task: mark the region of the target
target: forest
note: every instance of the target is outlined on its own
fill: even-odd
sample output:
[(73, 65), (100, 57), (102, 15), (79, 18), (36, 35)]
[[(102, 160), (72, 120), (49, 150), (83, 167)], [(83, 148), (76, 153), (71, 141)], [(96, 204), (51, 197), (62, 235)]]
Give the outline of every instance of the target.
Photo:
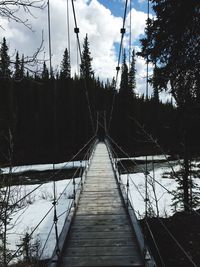
[[(170, 178), (176, 180), (178, 186), (173, 199), (173, 203), (180, 204), (179, 212), (170, 218), (161, 219), (181, 237), (183, 228), (178, 226), (184, 221), (187, 226), (187, 234), (195, 244), (193, 248), (188, 243), (188, 251), (192, 251), (192, 256), (198, 263), (199, 257), (198, 225), (199, 221), (199, 188), (194, 179), (199, 178), (200, 140), (200, 22), (200, 3), (196, 0), (189, 1), (177, 0), (150, 0), (155, 16), (147, 18), (144, 36), (140, 40), (140, 52), (131, 46), (131, 62), (127, 60), (128, 49), (123, 48), (121, 52), (122, 62), (116, 68), (117, 75), (111, 80), (101, 80), (95, 73), (93, 69), (93, 59), (90, 50), (90, 41), (87, 33), (83, 41), (79, 73), (72, 75), (70, 57), (68, 48), (63, 47), (63, 58), (57, 71), (51, 68), (47, 59), (42, 62), (42, 67), (36, 66), (37, 71), (29, 67), (27, 58), (22, 51), (16, 51), (14, 61), (9, 49), (8, 41), (4, 36), (0, 41), (0, 170), (7, 167), (26, 165), (66, 162), (91, 139), (96, 137), (101, 141), (107, 140), (112, 144), (118, 158), (143, 156), (154, 155), (166, 155), (166, 161), (180, 160), (180, 170), (170, 174)], [(170, 263), (170, 245), (166, 245), (162, 240), (162, 227), (159, 228), (159, 215), (151, 214), (149, 221), (164, 256), (167, 266), (189, 266), (187, 260), (183, 260), (177, 251)], [(138, 57), (144, 58), (147, 66), (146, 86), (152, 88), (152, 95), (138, 93), (136, 61)], [(0, 220), (1, 224), (5, 229), (10, 222), (10, 214), (4, 219), (1, 213)], [(170, 100), (164, 101), (162, 97), (162, 92), (167, 93)], [(4, 266), (7, 266), (7, 252), (5, 248)], [(84, 152), (75, 160), (83, 160)], [(141, 222), (146, 232), (145, 218)], [(152, 68), (152, 75), (148, 74), (148, 68)], [(4, 193), (3, 187), (6, 183), (1, 185), (2, 197)], [(149, 232), (146, 238), (152, 243)], [(6, 248), (7, 242), (6, 236), (3, 243)], [(152, 244), (152, 249), (157, 257), (155, 248)], [(1, 201), (2, 211), (5, 203)], [(2, 9), (0, 1), (0, 17)], [(11, 189), (13, 180), (11, 174)], [(8, 12), (4, 16), (11, 16)], [(180, 242), (184, 242), (185, 235)], [(195, 160), (198, 164), (193, 166)], [(145, 176), (149, 174), (146, 169)], [(6, 182), (3, 177), (2, 183)]]
[[(0, 67), (1, 85), (0, 90), (1, 98), (1, 133), (0, 137), (1, 151), (0, 160), (3, 165), (7, 165), (11, 163), (15, 165), (36, 163), (55, 162), (66, 160), (93, 135), (98, 134), (98, 129), (103, 127), (114, 140), (128, 150), (131, 154), (138, 155), (160, 152), (155, 143), (156, 139), (163, 148), (165, 152), (172, 155), (183, 155), (183, 133), (187, 128), (187, 133), (191, 156), (198, 154), (199, 146), (199, 128), (194, 126), (198, 124), (199, 116), (198, 110), (199, 102), (198, 97), (192, 96), (195, 101), (184, 106), (179, 106), (172, 101), (163, 103), (159, 96), (159, 86), (155, 86), (151, 97), (136, 94), (137, 86), (135, 76), (136, 72), (135, 65), (135, 53), (133, 49), (131, 69), (127, 70), (126, 53), (124, 50), (120, 87), (116, 89), (115, 80), (104, 82), (95, 77), (92, 68), (92, 59), (89, 49), (89, 42), (86, 35), (83, 47), (83, 62), (80, 68), (81, 76), (71, 77), (69, 56), (66, 48), (61, 63), (61, 69), (59, 73), (50, 72), (45, 61), (41, 72), (33, 73), (27, 70), (22, 55), (21, 60), (17, 51), (15, 62), (11, 63), (6, 39), (3, 38), (0, 51), (1, 60)], [(146, 133), (150, 134), (151, 138)]]

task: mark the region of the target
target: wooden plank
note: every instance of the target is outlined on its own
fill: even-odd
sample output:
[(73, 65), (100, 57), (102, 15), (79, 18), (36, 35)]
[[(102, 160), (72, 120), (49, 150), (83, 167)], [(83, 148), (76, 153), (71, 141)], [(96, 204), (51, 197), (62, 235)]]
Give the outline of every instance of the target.
[[(100, 247), (105, 247), (105, 246), (109, 248), (110, 247), (116, 247), (131, 246), (134, 250), (133, 241), (131, 237), (127, 237), (126, 240), (123, 236), (123, 238), (116, 237), (118, 238), (112, 239), (114, 238), (110, 239), (108, 238), (103, 240), (105, 241), (103, 243), (101, 239), (83, 239), (85, 238), (79, 239), (70, 239), (70, 247), (85, 247), (89, 246)], [(135, 245), (135, 246), (137, 250), (137, 245)]]
[(71, 227), (69, 236), (64, 248), (62, 262), (60, 267), (91, 266), (95, 267), (100, 266), (142, 266), (142, 258), (139, 252), (135, 234), (128, 218), (126, 209), (119, 193), (119, 188), (114, 176), (112, 167), (106, 146), (100, 143), (97, 147), (87, 175), (81, 195), (75, 218)]
[(88, 239), (115, 239), (116, 237), (121, 238), (127, 239), (125, 238), (130, 237), (131, 237), (131, 235), (130, 231), (124, 232), (126, 231), (107, 232), (101, 233), (103, 232), (98, 232), (92, 231), (94, 232), (87, 231), (89, 232), (74, 232), (73, 235), (70, 233), (70, 240), (72, 238), (83, 239), (81, 238)]
[(91, 267), (114, 266), (112, 267), (119, 266), (124, 267), (135, 266), (139, 267), (143, 266), (140, 259), (136, 259), (135, 256), (114, 256), (116, 257), (110, 256), (102, 256), (96, 257), (98, 256), (82, 257), (78, 257), (65, 257), (62, 259), (62, 263), (61, 266), (79, 267), (84, 266)]
[(122, 246), (118, 247), (114, 246), (105, 246), (97, 247), (93, 246), (87, 247), (89, 246), (85, 246), (83, 247), (71, 247), (67, 249), (67, 254), (66, 252), (65, 257), (87, 256), (116, 256), (114, 255), (121, 256), (133, 256), (133, 247), (131, 246)]

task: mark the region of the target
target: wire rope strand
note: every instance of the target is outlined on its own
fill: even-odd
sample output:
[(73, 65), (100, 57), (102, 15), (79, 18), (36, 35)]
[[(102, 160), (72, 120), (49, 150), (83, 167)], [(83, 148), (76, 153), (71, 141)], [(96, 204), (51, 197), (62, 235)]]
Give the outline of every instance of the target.
[(96, 136), (92, 136), (94, 137), (90, 138), (88, 142), (80, 149), (79, 150), (66, 164), (55, 173), (54, 174), (49, 176), (45, 181), (37, 186), (32, 190), (17, 201), (10, 207), (13, 207), (17, 205), (28, 196), (34, 192), (38, 189), (48, 181), (56, 177), (63, 169), (67, 167), (67, 165), (75, 159), (85, 148), (94, 138)]
[[(158, 216), (158, 220), (162, 225), (165, 230), (172, 239), (183, 253), (193, 266), (197, 267), (196, 263), (194, 262), (190, 256), (183, 247), (174, 236), (171, 232), (165, 225), (159, 217)], [(161, 256), (156, 242), (155, 243), (155, 244), (157, 247), (162, 264), (164, 264), (163, 266), (165, 266), (165, 265), (163, 260)], [(147, 226), (148, 227), (150, 231), (150, 236), (151, 234), (154, 242), (155, 240), (155, 239), (151, 230), (148, 226), (148, 223)], [(144, 220), (147, 221), (147, 218)], [(133, 210), (135, 211), (134, 208)]]
[(129, 17), (130, 21), (129, 19), (130, 27), (129, 42), (129, 71), (130, 73), (131, 63), (131, 56), (132, 48), (131, 50), (132, 42), (132, 0), (128, 0), (130, 1), (129, 5), (130, 19)]
[[(137, 166), (139, 165), (132, 159), (130, 157), (118, 144), (108, 135), (107, 136), (111, 141), (112, 142), (116, 145), (121, 152), (127, 157)], [(148, 174), (152, 179), (156, 183), (162, 187), (166, 192), (173, 196), (175, 196), (175, 194), (168, 189), (153, 177), (149, 174)], [(193, 212), (197, 214), (199, 217), (200, 215), (200, 213), (197, 211), (193, 209)], [(145, 170), (143, 170), (143, 173), (145, 173)]]
[(50, 73), (50, 77), (52, 77), (52, 54), (51, 39), (51, 23), (50, 8), (50, 0), (48, 0), (47, 4), (48, 8), (48, 37), (49, 41), (48, 39), (49, 47), (49, 61)]
[(198, 267), (196, 263), (194, 262), (190, 256), (183, 247), (178, 241), (167, 227), (159, 217), (158, 218), (158, 219), (161, 224), (168, 234), (177, 245), (179, 248), (183, 253), (189, 261), (191, 263), (192, 263), (193, 266)]
[[(77, 42), (80, 58), (81, 64), (82, 62), (82, 57), (80, 41), (79, 36), (79, 29), (77, 23), (76, 14), (75, 9), (74, 2), (75, 1), (71, 0), (73, 13), (74, 20), (75, 26), (75, 33), (77, 38)], [(94, 122), (92, 114), (91, 106), (88, 93), (88, 90), (85, 78), (84, 79), (84, 85), (86, 98), (89, 112), (90, 119), (92, 128), (93, 134), (95, 134), (95, 129)]]
[[(120, 67), (120, 63), (121, 59), (122, 49), (123, 42), (125, 31), (126, 14), (127, 12), (128, 0), (126, 0), (125, 5), (123, 19), (123, 25), (121, 31), (121, 38), (119, 51), (118, 58), (118, 63), (116, 69), (115, 87), (115, 91), (117, 86), (119, 73)], [(111, 109), (109, 119), (108, 126), (108, 130), (110, 130), (111, 122), (112, 122), (113, 114), (115, 99), (116, 95), (115, 92), (114, 92), (112, 100)]]
[(67, 33), (68, 39), (67, 37), (68, 41), (67, 39), (68, 43), (68, 48), (69, 58), (71, 62), (71, 52), (70, 37), (70, 21), (69, 17), (70, 19), (69, 14), (69, 0), (67, 0)]

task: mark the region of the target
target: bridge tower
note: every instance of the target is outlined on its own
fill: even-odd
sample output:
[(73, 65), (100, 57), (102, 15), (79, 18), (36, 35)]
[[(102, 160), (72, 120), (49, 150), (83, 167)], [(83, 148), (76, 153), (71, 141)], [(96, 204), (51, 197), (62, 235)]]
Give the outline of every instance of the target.
[(96, 133), (99, 140), (100, 141), (104, 141), (106, 136), (106, 130), (107, 132), (106, 125), (106, 111), (104, 110), (102, 111), (97, 111), (97, 118)]

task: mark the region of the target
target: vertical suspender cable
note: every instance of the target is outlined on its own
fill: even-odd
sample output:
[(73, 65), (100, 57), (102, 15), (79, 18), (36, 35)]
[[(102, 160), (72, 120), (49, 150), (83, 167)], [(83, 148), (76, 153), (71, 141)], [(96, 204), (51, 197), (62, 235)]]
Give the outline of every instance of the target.
[(131, 13), (132, 5), (132, 0), (130, 0), (130, 19), (129, 24), (130, 22), (130, 27), (129, 42), (129, 70), (130, 72), (131, 62), (131, 56), (132, 48), (131, 50), (132, 40), (132, 11)]
[[(148, 93), (149, 89), (148, 91), (149, 87), (148, 89), (149, 82), (148, 84), (149, 80), (149, 56), (147, 52), (147, 57), (146, 61), (147, 59), (146, 68), (146, 99), (148, 99), (148, 94), (149, 92)], [(150, 4), (149, 0), (146, 1), (148, 1), (147, 6), (147, 10), (148, 8), (147, 13), (147, 32), (148, 36), (147, 34), (147, 38), (149, 41), (149, 35), (148, 31), (149, 25), (149, 18), (150, 8)]]
[(68, 40), (68, 48), (69, 58), (71, 62), (71, 54), (70, 39), (70, 27), (69, 12), (69, 0), (67, 0), (67, 26)]
[[(53, 185), (53, 203), (52, 203), (54, 207), (54, 224), (55, 228), (56, 242), (56, 252), (58, 256), (60, 251), (60, 249), (59, 251), (58, 238), (58, 234), (57, 221), (58, 221), (56, 205), (57, 205), (56, 194), (56, 187), (55, 180), (54, 178)], [(51, 34), (50, 11), (50, 1), (48, 0), (47, 4), (48, 6), (48, 25), (49, 41), (49, 48), (50, 70), (50, 75), (52, 78), (52, 62), (51, 39)]]
[(77, 51), (77, 75), (79, 76), (80, 75), (79, 66), (79, 49), (78, 40), (76, 41)]
[[(79, 29), (77, 25), (76, 14), (75, 9), (74, 2), (75, 1), (71, 0), (72, 6), (73, 15), (74, 19), (75, 26), (74, 31), (76, 35), (77, 39), (77, 46), (79, 51), (80, 59), (80, 60), (82, 64), (82, 59), (81, 48), (79, 36)], [(87, 102), (89, 112), (91, 123), (93, 133), (95, 134), (95, 130), (94, 121), (93, 119), (91, 107), (88, 93), (88, 89), (87, 86), (86, 81), (84, 78), (84, 83), (85, 91)], [(77, 50), (77, 54), (78, 56), (78, 52)], [(78, 58), (77, 56), (77, 60), (78, 62)]]
[(49, 37), (48, 35), (49, 39), (49, 62), (50, 72), (50, 76), (52, 76), (52, 56), (51, 41), (51, 30), (50, 15), (50, 4), (49, 0), (48, 0), (47, 4), (48, 8), (48, 33)]
[[(147, 157), (146, 155), (145, 168), (145, 217), (147, 217), (148, 213), (147, 209), (148, 203), (148, 173)], [(148, 100), (148, 90), (149, 74), (149, 57), (147, 53), (146, 73), (146, 100)], [(149, 0), (146, 1), (148, 1), (147, 4), (147, 34), (148, 34), (147, 38), (149, 38), (148, 35), (149, 37), (148, 29), (149, 23), (149, 19), (150, 5)]]
[[(126, 15), (127, 11), (128, 0), (126, 0), (125, 5), (123, 20), (123, 25), (121, 29), (121, 38), (119, 52), (118, 59), (118, 63), (116, 69), (117, 73), (116, 71), (115, 88), (116, 91), (117, 84), (120, 68), (120, 64), (121, 56), (123, 49), (123, 39), (126, 31), (125, 30)], [(114, 93), (111, 106), (110, 116), (108, 124), (108, 131), (110, 130), (113, 114), (114, 105), (115, 99), (115, 93)]]

